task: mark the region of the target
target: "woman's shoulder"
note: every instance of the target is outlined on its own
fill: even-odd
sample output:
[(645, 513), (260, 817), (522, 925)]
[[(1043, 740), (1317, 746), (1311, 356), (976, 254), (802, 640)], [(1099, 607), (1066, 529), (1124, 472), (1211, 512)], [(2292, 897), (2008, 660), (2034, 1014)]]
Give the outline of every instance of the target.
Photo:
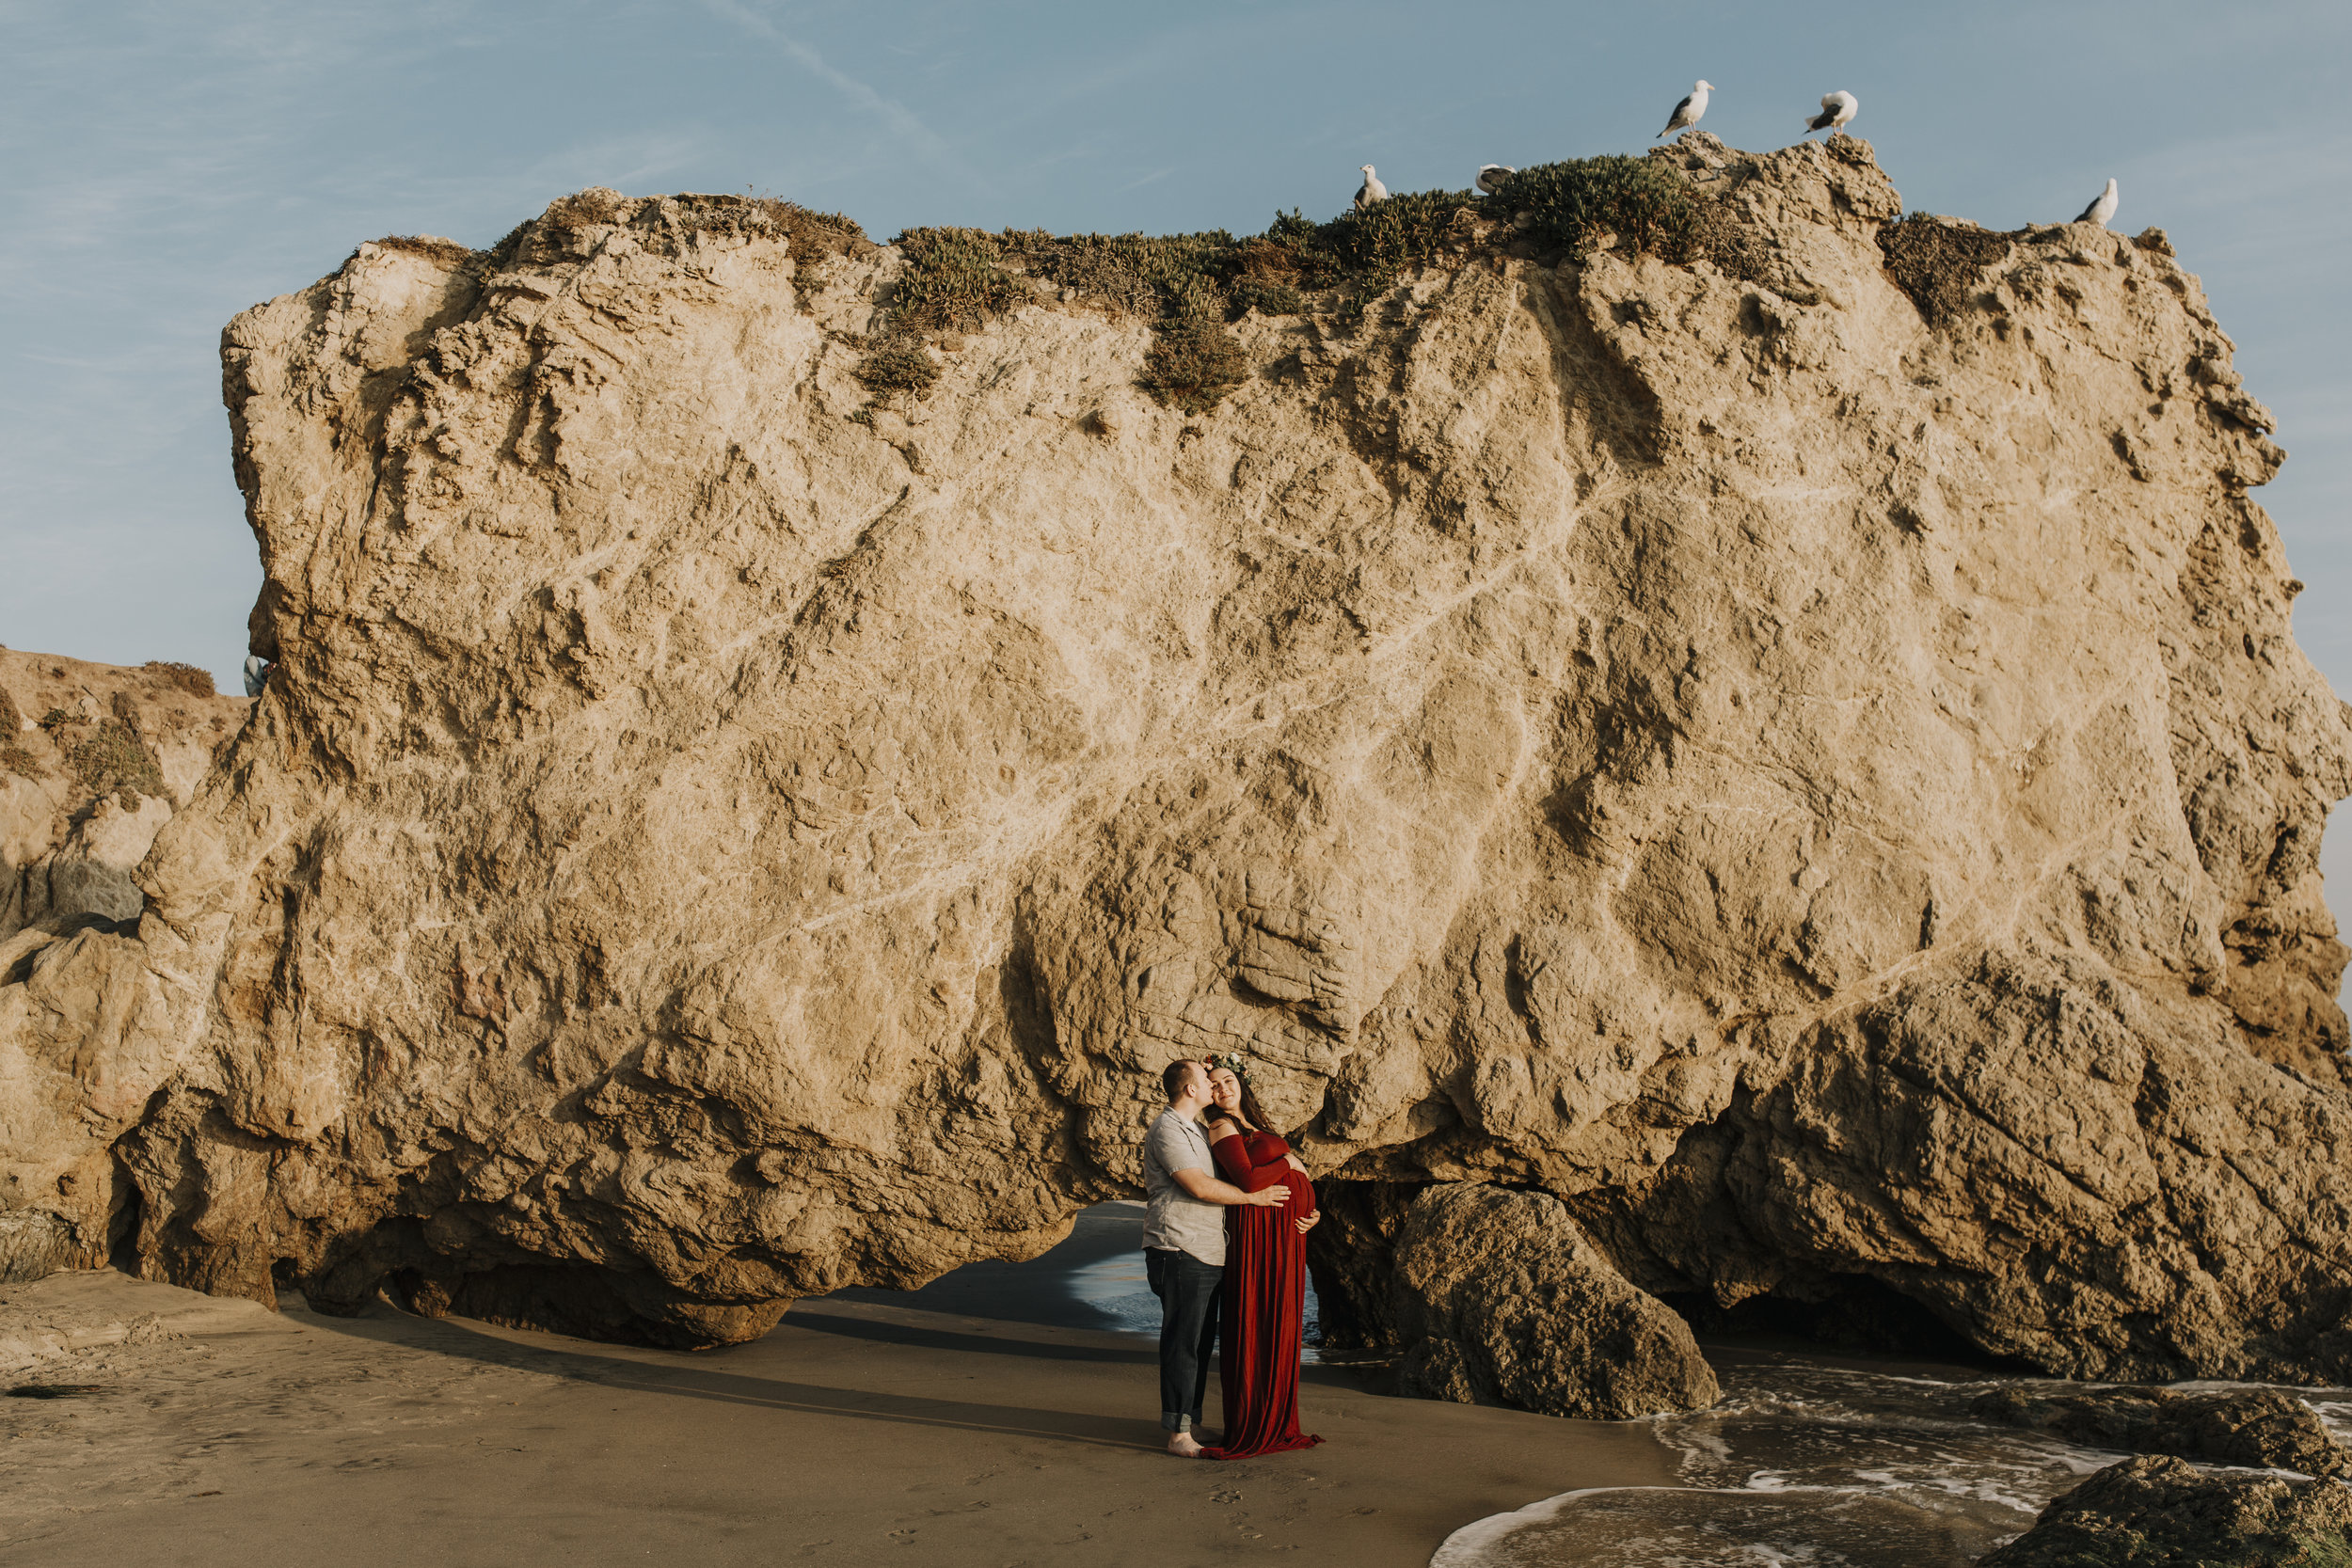
[(1207, 1122), (1207, 1137), (1214, 1143), (1240, 1134), (1240, 1129), (1232, 1120), (1223, 1117), (1214, 1117)]

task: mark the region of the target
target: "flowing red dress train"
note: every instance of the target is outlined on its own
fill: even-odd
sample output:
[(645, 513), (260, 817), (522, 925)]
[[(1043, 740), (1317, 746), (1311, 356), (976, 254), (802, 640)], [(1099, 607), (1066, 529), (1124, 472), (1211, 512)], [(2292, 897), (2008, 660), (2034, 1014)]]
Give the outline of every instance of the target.
[(1203, 1450), (1206, 1458), (1235, 1459), (1307, 1448), (1323, 1442), (1318, 1435), (1301, 1433), (1296, 1404), (1305, 1286), (1305, 1238), (1293, 1222), (1316, 1212), (1314, 1191), (1307, 1178), (1285, 1162), (1291, 1147), (1278, 1135), (1257, 1131), (1219, 1139), (1211, 1149), (1226, 1180), (1249, 1191), (1286, 1184), (1290, 1196), (1280, 1207), (1229, 1207), (1228, 1248), (1221, 1297), (1220, 1376), (1225, 1425), (1223, 1444)]

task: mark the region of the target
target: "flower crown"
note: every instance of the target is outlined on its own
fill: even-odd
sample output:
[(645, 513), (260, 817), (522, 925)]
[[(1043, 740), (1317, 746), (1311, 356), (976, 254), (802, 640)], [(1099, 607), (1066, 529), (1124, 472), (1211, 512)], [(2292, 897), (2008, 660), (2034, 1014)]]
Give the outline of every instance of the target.
[(1246, 1085), (1248, 1079), (1247, 1059), (1236, 1053), (1230, 1053), (1214, 1058), (1212, 1062), (1213, 1067), (1231, 1071)]

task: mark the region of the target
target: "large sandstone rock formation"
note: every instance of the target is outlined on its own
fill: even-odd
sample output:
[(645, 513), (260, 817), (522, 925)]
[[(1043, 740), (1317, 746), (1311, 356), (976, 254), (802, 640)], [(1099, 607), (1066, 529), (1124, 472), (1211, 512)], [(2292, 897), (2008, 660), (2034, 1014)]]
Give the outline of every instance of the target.
[[(105, 1045), (165, 1065), (75, 1124), (137, 1207), (121, 1256), (149, 1275), (265, 1300), (284, 1282), (330, 1308), (389, 1285), (419, 1306), (696, 1343), (757, 1334), (797, 1295), (1041, 1249), (1081, 1203), (1132, 1189), (1154, 1069), (1174, 1054), (1240, 1050), (1316, 1170), (1406, 1201), (1425, 1182), (1499, 1182), (1554, 1194), (1632, 1287), (1715, 1302), (1892, 1291), (1985, 1349), (2078, 1375), (2352, 1376), (2352, 1098), (2315, 852), (2327, 808), (2348, 790), (2346, 713), (2290, 641), (2288, 564), (2250, 490), (2280, 462), (2198, 287), (2159, 235), (1906, 225), (1899, 279), (1880, 243), (1900, 202), (1860, 142), (1789, 149), (1740, 168), (1689, 137), (1744, 262), (1673, 264), (1615, 243), (1556, 261), (1499, 234), (1406, 277), (1361, 318), (1249, 314), (1234, 329), (1250, 378), (1211, 413), (1174, 413), (1136, 389), (1152, 329), (1070, 289), (1035, 284), (994, 319), (915, 352), (929, 397), (876, 407), (858, 377), (907, 253), (817, 244), (755, 203), (591, 193), (482, 254), (424, 242), (364, 245), (335, 277), (240, 315), (223, 340), (238, 472), (268, 572), (254, 638), (281, 666), (226, 764), (155, 841), (136, 942), (56, 963)], [(10, 1186), (6, 1203), (94, 1247), (113, 1196)], [(37, 1053), (97, 1049), (10, 1022)]]

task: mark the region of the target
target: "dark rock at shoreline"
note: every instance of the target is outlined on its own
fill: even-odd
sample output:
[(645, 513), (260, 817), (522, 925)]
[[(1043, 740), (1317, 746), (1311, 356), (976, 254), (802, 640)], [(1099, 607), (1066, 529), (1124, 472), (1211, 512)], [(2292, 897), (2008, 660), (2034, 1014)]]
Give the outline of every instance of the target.
[(2044, 1509), (2032, 1530), (1980, 1559), (1979, 1568), (2317, 1568), (2352, 1560), (2352, 1491), (2331, 1481), (2302, 1481), (2202, 1473), (2178, 1458), (2149, 1454), (2103, 1469)]
[(2091, 1445), (2259, 1468), (2279, 1468), (2314, 1476), (2334, 1476), (2352, 1471), (2352, 1455), (2328, 1431), (2316, 1413), (2300, 1401), (2276, 1388), (2181, 1392), (2161, 1388), (2127, 1387), (2045, 1393), (2030, 1386), (2012, 1386), (1980, 1397), (1971, 1404), (1973, 1415), (2012, 1426), (2046, 1432)]

